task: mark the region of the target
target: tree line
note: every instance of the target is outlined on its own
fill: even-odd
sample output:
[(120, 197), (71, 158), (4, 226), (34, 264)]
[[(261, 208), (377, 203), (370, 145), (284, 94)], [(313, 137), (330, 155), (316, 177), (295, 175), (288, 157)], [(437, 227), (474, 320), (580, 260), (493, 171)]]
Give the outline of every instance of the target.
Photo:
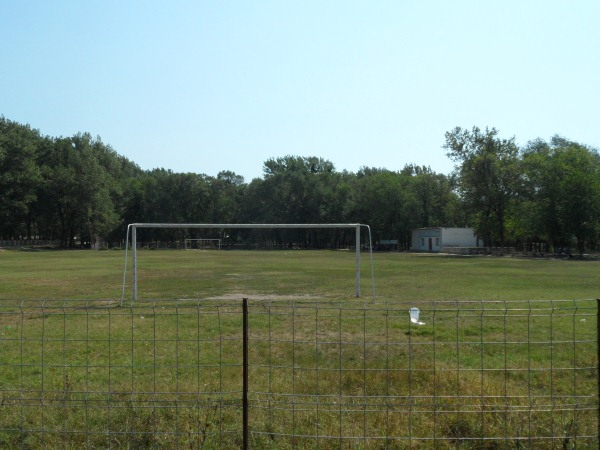
[[(249, 181), (230, 171), (223, 171), (214, 176), (198, 173), (178, 173), (164, 169), (144, 170), (89, 133), (79, 133), (71, 137), (49, 137), (30, 127), (0, 117), (0, 240), (35, 238), (56, 241), (66, 248), (85, 245), (100, 237), (107, 242), (121, 242), (124, 238), (127, 224), (137, 222), (194, 223), (363, 223), (371, 225), (374, 240), (397, 240), (401, 249), (410, 248), (411, 230), (423, 227), (472, 226), (488, 246), (518, 246), (525, 248), (542, 243), (549, 248), (576, 246), (581, 252), (597, 247), (599, 234), (600, 196), (600, 157), (595, 149), (557, 136), (548, 141), (536, 140), (519, 149), (513, 139), (499, 139), (497, 129), (454, 129), (445, 135), (445, 154), (455, 162), (455, 170), (449, 175), (434, 172), (428, 167), (410, 164), (398, 171), (364, 166), (357, 172), (337, 171), (333, 163), (322, 158), (291, 156), (272, 158), (264, 162), (262, 177)], [(279, 246), (294, 245), (310, 248), (332, 248), (352, 244), (353, 234), (327, 230), (188, 230), (184, 237), (183, 230), (141, 230), (140, 240), (176, 240), (185, 237), (220, 237), (235, 245), (269, 241)]]

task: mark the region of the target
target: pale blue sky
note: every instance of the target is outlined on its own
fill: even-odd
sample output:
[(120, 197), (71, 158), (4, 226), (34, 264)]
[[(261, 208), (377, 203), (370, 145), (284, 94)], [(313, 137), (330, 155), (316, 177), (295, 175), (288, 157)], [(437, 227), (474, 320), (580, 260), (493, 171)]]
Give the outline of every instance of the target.
[(431, 166), (437, 172), (450, 173), (452, 165), (443, 151), (444, 133), (457, 126), (497, 127), (503, 137), (515, 136), (518, 144), (556, 134), (600, 148), (600, 2), (596, 0), (408, 1), (168, 1), (0, 0), (0, 116), (29, 125), (50, 136), (66, 136), (88, 131), (145, 169), (161, 167), (175, 171), (214, 174), (229, 169), (250, 179), (261, 176), (265, 159), (287, 155), (320, 156), (333, 162), (337, 170), (357, 171), (362, 165), (399, 170), (408, 163)]

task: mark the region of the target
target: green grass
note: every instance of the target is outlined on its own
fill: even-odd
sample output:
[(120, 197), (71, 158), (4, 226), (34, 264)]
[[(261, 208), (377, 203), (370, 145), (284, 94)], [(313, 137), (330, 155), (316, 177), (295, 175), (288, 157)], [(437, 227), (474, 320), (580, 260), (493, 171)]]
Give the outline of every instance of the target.
[[(139, 251), (139, 297), (149, 299), (203, 298), (227, 295), (249, 296), (256, 295), (312, 295), (321, 298), (351, 299), (355, 293), (354, 253), (330, 251)], [(596, 298), (600, 296), (600, 262), (590, 261), (546, 260), (474, 257), (447, 257), (392, 253), (374, 254), (375, 289), (378, 298), (396, 300), (508, 300)], [(125, 254), (121, 251), (94, 252), (90, 251), (0, 251), (0, 299), (96, 300), (101, 299), (120, 299)], [(371, 270), (369, 256), (363, 253), (361, 268), (361, 291), (364, 297), (371, 297)], [(131, 297), (131, 267), (128, 267), (127, 298)]]
[[(252, 435), (251, 448), (432, 448), (432, 442), (417, 439), (438, 437), (437, 448), (568, 448), (593, 446), (597, 411), (574, 410), (570, 405), (583, 393), (593, 397), (597, 394), (595, 299), (598, 295), (600, 262), (590, 261), (535, 260), (485, 257), (461, 258), (390, 253), (374, 255), (376, 301), (372, 303), (369, 257), (362, 254), (362, 300), (354, 299), (354, 253), (330, 251), (205, 251), (139, 251), (139, 302), (130, 308), (131, 287), (128, 281), (126, 306), (119, 308), (124, 252), (50, 251), (33, 252), (3, 251), (0, 256), (0, 447), (15, 448), (195, 448), (240, 447), (241, 329), (241, 297), (250, 297), (252, 429), (267, 432)], [(340, 433), (344, 436), (412, 436), (415, 440), (326, 439)], [(409, 326), (407, 307), (420, 306), (426, 327)], [(478, 437), (506, 435), (514, 439), (482, 442)], [(556, 436), (556, 440), (520, 440), (524, 437)]]

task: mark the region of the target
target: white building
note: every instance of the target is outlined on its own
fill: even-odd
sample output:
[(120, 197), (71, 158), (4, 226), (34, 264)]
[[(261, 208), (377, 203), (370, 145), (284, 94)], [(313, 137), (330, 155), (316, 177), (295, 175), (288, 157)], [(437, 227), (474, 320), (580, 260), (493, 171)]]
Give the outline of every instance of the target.
[(478, 240), (474, 230), (470, 228), (456, 228), (435, 227), (431, 228), (421, 228), (412, 231), (411, 251), (430, 252), (470, 253), (466, 250), (483, 247), (481, 240)]

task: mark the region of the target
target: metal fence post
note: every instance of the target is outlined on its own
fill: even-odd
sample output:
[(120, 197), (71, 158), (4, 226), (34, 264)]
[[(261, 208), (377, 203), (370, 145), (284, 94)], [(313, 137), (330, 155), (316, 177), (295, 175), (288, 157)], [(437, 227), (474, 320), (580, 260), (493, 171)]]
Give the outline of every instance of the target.
[(243, 449), (248, 450), (248, 336), (248, 298), (243, 298), (242, 304), (243, 320), (243, 383), (242, 390), (243, 388), (242, 396), (243, 418)]

